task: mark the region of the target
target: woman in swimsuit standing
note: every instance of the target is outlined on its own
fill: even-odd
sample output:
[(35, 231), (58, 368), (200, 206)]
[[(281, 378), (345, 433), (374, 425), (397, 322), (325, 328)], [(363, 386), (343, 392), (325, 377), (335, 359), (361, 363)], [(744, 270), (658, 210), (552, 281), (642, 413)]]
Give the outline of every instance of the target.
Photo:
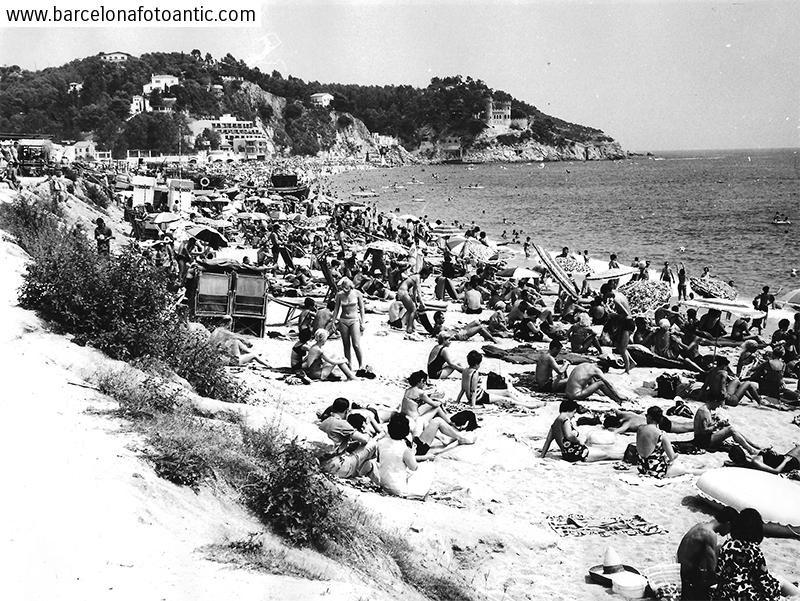
[(403, 281), (398, 288), (397, 293), (397, 299), (401, 301), (406, 309), (406, 326), (407, 338), (413, 338), (415, 335), (415, 329), (414, 322), (417, 316), (418, 310), (424, 310), (425, 306), (421, 298), (420, 289), (420, 285), (421, 281), (426, 279), (431, 273), (430, 268), (424, 266), (418, 274), (412, 274)]
[(354, 289), (352, 281), (347, 278), (342, 278), (338, 283), (339, 291), (336, 296), (333, 315), (341, 336), (345, 356), (349, 364), (351, 363), (351, 347), (355, 354), (359, 369), (364, 367), (361, 345), (361, 338), (364, 328), (364, 306), (363, 297), (360, 291)]

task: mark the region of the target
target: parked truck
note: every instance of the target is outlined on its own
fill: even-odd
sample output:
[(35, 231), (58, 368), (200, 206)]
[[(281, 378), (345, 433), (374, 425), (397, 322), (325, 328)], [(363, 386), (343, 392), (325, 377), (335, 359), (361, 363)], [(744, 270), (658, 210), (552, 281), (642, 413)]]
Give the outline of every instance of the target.
[(50, 140), (42, 139), (23, 139), (19, 141), (17, 149), (17, 156), (19, 163), (20, 176), (32, 177), (45, 175), (50, 167), (53, 148), (53, 144)]

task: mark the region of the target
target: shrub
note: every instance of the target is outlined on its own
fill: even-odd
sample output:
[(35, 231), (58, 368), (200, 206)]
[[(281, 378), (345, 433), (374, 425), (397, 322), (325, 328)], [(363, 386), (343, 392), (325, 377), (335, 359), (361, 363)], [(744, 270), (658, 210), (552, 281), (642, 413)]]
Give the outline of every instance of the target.
[(60, 217), (62, 216), (62, 209), (55, 198), (48, 194), (43, 196), (27, 192), (18, 194), (10, 204), (0, 204), (0, 226), (15, 237), (16, 241), (22, 248), (30, 253), (37, 244), (40, 238), (48, 239), (57, 231)]
[(103, 209), (107, 208), (110, 202), (109, 198), (101, 187), (96, 184), (85, 182), (86, 198), (93, 204)]
[(345, 114), (341, 114), (337, 119), (337, 127), (344, 129), (350, 126), (354, 123), (353, 119), (349, 116)]
[(104, 394), (111, 396), (116, 399), (120, 407), (120, 411), (124, 416), (135, 419), (146, 418), (154, 418), (161, 414), (174, 412), (180, 400), (180, 392), (175, 385), (171, 385), (162, 378), (152, 375), (147, 375), (143, 380), (130, 370), (125, 369), (110, 371), (101, 371), (96, 376), (97, 387)]
[(243, 497), (249, 508), (278, 534), (294, 544), (323, 550), (332, 542), (340, 543), (350, 538), (349, 529), (346, 523), (336, 519), (336, 506), (341, 502), (341, 493), (320, 473), (318, 461), (309, 450), (303, 447), (295, 440), (284, 442), (272, 428), (258, 431), (245, 430), (244, 441), (247, 454), (257, 458), (263, 467), (253, 471), (243, 487)]

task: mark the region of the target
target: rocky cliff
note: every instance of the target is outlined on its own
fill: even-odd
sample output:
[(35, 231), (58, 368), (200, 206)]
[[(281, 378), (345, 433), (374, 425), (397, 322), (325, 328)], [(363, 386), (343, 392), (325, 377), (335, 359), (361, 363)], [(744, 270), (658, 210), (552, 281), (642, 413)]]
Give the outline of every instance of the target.
[(602, 141), (587, 143), (581, 143), (575, 142), (557, 146), (551, 146), (529, 140), (510, 145), (501, 144), (497, 142), (484, 147), (465, 149), (463, 157), (464, 161), (477, 162), (517, 162), (552, 161), (614, 160), (624, 158), (628, 156), (617, 141)]

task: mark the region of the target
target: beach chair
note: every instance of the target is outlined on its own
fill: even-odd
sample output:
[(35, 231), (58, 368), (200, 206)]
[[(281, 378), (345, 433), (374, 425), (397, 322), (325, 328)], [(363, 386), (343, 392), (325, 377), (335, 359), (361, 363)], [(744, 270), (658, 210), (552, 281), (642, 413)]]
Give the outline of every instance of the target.
[(198, 282), (195, 305), (196, 306), (195, 315), (203, 317), (217, 317), (230, 314), (230, 305), (231, 297), (230, 293), (231, 283), (231, 276), (228, 274), (221, 274), (204, 272), (200, 272)]
[(232, 317), (255, 317), (264, 318), (266, 315), (267, 301), (267, 288), (268, 282), (264, 277), (260, 276), (237, 274), (232, 306)]
[(305, 298), (288, 299), (290, 298), (282, 299), (278, 298), (271, 295), (267, 295), (268, 301), (288, 309), (287, 312), (286, 317), (283, 322), (283, 325), (287, 325), (291, 322), (299, 319), (300, 313), (304, 307)]

